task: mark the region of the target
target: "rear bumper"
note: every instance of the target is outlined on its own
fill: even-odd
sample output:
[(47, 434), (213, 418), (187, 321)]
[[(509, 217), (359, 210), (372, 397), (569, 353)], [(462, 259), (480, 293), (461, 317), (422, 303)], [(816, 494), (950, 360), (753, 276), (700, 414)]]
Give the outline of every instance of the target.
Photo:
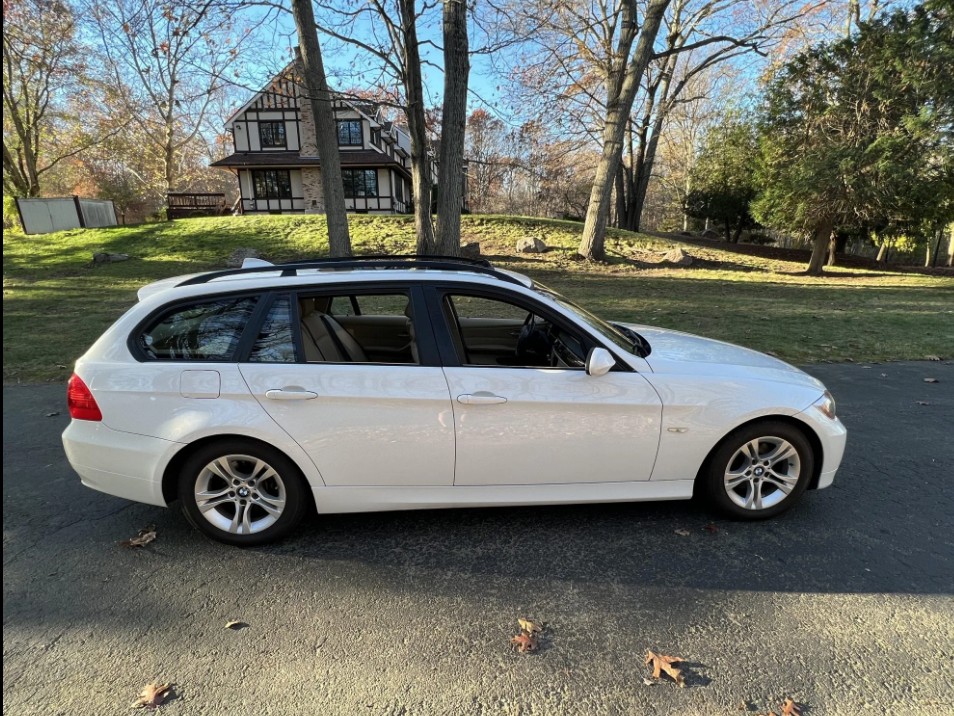
[(62, 435), (65, 452), (72, 467), (79, 475), (84, 485), (102, 492), (133, 501), (160, 506), (167, 506), (162, 494), (162, 475), (170, 459), (184, 445), (172, 441), (114, 430), (98, 422), (73, 420)]

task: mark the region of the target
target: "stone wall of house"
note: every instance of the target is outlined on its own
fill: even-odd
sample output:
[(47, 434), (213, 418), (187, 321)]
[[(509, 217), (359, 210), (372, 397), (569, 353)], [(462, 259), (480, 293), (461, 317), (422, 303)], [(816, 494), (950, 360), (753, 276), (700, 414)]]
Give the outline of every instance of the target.
[(324, 212), (323, 188), (322, 188), (320, 168), (302, 168), (302, 179), (304, 203), (305, 211), (311, 211)]
[(303, 97), (299, 97), (300, 145), (300, 156), (317, 156), (316, 127), (311, 102), (307, 99)]

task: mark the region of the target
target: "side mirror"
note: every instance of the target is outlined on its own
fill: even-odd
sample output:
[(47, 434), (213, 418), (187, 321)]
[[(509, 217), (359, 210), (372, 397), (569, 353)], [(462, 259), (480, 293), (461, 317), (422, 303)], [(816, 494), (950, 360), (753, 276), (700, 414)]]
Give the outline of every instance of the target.
[(596, 347), (590, 350), (585, 363), (585, 369), (587, 374), (591, 376), (601, 376), (606, 374), (616, 365), (616, 361), (607, 349), (600, 347)]

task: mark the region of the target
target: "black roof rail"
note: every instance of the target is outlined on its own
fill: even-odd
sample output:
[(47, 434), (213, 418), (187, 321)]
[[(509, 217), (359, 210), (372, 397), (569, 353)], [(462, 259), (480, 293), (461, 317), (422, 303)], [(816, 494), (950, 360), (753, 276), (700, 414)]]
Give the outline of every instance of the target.
[(367, 268), (396, 270), (413, 268), (421, 269), (465, 271), (493, 276), (501, 280), (521, 285), (519, 279), (497, 270), (485, 259), (475, 259), (460, 257), (413, 255), (365, 255), (350, 257), (332, 257), (270, 265), (264, 265), (214, 271), (197, 275), (180, 282), (176, 286), (186, 286), (203, 284), (215, 279), (229, 276), (280, 271), (283, 277), (296, 276), (299, 269), (316, 269), (339, 270)]

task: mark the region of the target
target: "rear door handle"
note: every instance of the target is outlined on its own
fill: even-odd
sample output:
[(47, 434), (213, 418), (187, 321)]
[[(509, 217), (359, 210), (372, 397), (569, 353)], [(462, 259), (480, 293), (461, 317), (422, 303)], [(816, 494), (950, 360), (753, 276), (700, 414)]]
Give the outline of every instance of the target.
[(318, 394), (314, 392), (301, 389), (270, 389), (265, 392), (265, 397), (272, 400), (309, 400), (317, 398)]
[(472, 394), (465, 394), (457, 396), (457, 401), (462, 404), (469, 405), (478, 405), (501, 404), (507, 402), (507, 398), (483, 391)]

